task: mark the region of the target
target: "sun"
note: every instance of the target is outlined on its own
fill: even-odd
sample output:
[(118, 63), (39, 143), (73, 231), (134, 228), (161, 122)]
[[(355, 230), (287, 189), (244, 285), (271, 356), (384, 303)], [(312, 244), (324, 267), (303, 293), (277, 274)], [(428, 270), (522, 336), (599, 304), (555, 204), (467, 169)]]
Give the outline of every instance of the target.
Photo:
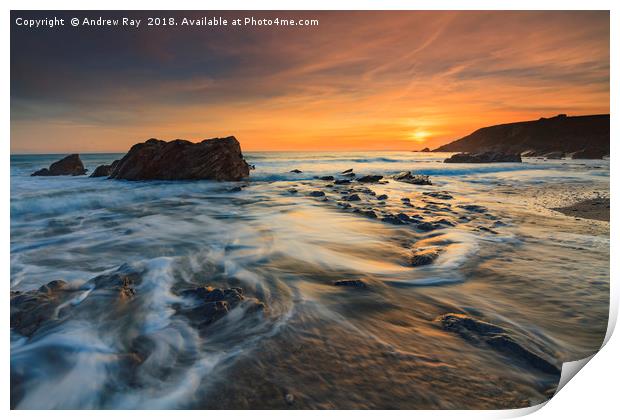
[(427, 140), (431, 135), (432, 134), (428, 131), (424, 130), (419, 130), (419, 129), (409, 133), (409, 139), (418, 142), (423, 142)]

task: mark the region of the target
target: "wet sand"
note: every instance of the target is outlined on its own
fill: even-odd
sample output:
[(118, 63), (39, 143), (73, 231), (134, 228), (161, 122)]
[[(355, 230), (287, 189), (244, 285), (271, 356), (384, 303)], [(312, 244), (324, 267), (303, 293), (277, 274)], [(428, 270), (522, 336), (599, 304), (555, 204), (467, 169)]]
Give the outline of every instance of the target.
[(586, 199), (565, 207), (551, 208), (568, 216), (572, 216), (576, 218), (580, 218), (610, 222), (610, 198), (595, 198), (593, 199)]

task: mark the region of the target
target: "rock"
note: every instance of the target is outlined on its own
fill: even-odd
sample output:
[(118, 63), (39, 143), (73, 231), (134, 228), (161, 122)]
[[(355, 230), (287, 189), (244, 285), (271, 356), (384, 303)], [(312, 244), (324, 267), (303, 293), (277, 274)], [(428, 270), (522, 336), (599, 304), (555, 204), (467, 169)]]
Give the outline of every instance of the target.
[(335, 179), (334, 184), (339, 185), (343, 185), (352, 183), (351, 182), (351, 181), (347, 179), (339, 179), (341, 180), (336, 180)]
[(53, 318), (57, 307), (64, 299), (67, 287), (67, 283), (61, 280), (56, 280), (42, 286), (37, 290), (33, 290), (24, 292), (16, 291), (11, 291), (10, 304), (10, 328), (22, 335), (29, 337), (35, 333), (43, 324)]
[(321, 176), (323, 177), (319, 177), (320, 180), (327, 181), (333, 181), (335, 178), (332, 176)]
[(443, 200), (448, 200), (453, 199), (453, 196), (448, 193), (444, 191), (445, 192), (423, 192), (424, 195), (432, 197)]
[(294, 173), (300, 174), (298, 173), (302, 173), (304, 172), (298, 169), (294, 169), (289, 172)]
[(288, 393), (285, 396), (285, 400), (288, 405), (292, 405), (294, 402), (294, 396), (292, 394)]
[(350, 195), (342, 198), (345, 200), (350, 201), (360, 201), (361, 199), (358, 194), (352, 194)]
[(359, 213), (367, 217), (372, 218), (377, 218), (377, 214), (372, 210), (360, 210), (360, 212)]
[(431, 264), (438, 258), (439, 254), (438, 250), (433, 248), (421, 250), (414, 252), (411, 258), (411, 265), (415, 267), (427, 265)]
[(87, 172), (78, 154), (71, 154), (58, 161), (52, 163), (48, 169), (44, 168), (31, 174), (31, 176), (52, 176), (69, 175), (74, 176), (83, 175)]
[(353, 170), (351, 167), (350, 169), (348, 169), (344, 171), (341, 172), (341, 174), (348, 174), (354, 171)]
[(527, 349), (520, 344), (511, 336), (511, 332), (503, 328), (490, 323), (473, 318), (467, 315), (461, 314), (448, 313), (441, 316), (437, 319), (445, 331), (454, 332), (466, 340), (476, 344), (484, 343), (495, 350), (526, 363), (535, 368), (549, 374), (560, 375), (560, 369), (539, 355)]
[(396, 216), (397, 218), (406, 223), (408, 223), (412, 220), (407, 214), (403, 213), (398, 213)]
[(120, 161), (121, 160), (115, 160), (109, 165), (101, 165), (96, 168), (90, 176), (91, 177), (106, 177), (110, 176), (115, 167), (117, 166)]
[(325, 195), (326, 194), (322, 191), (320, 191), (316, 190), (309, 193), (310, 196), (313, 197), (324, 197)]
[(392, 178), (397, 181), (404, 182), (416, 185), (432, 185), (432, 183), (429, 176), (423, 175), (412, 175), (410, 171), (406, 171), (398, 174)]
[[(29, 337), (33, 336), (46, 325), (62, 321), (70, 311), (83, 309), (86, 313), (91, 313), (97, 310), (112, 310), (114, 305), (130, 301), (136, 293), (134, 285), (140, 282), (139, 273), (129, 272), (120, 269), (117, 272), (96, 277), (90, 280), (80, 287), (76, 288), (61, 280), (52, 281), (36, 290), (11, 292), (10, 311), (11, 328), (19, 334)], [(75, 302), (82, 302), (77, 307)]]
[(431, 152), (431, 150), (427, 147), (425, 148), (424, 148), (421, 150), (419, 151), (424, 153)]
[(357, 179), (358, 182), (367, 183), (376, 183), (383, 179), (383, 176), (379, 175), (366, 175), (368, 176), (364, 176)]
[(407, 203), (409, 203), (411, 201), (410, 198), (408, 198), (404, 197), (406, 198), (401, 198), (401, 201)]
[(384, 222), (397, 225), (402, 225), (406, 223), (400, 218), (391, 214), (388, 214), (381, 218), (382, 223), (383, 222)]
[(338, 202), (337, 205), (345, 209), (350, 208), (351, 208), (351, 204), (348, 203)]
[(498, 152), (484, 152), (482, 153), (461, 153), (455, 154), (449, 158), (445, 159), (443, 163), (485, 163), (508, 162), (522, 162), (521, 155), (519, 154), (514, 154)]
[(343, 287), (364, 288), (368, 288), (365, 282), (361, 280), (342, 280), (332, 283), (336, 286)]
[(239, 143), (236, 138), (232, 137), (209, 139), (196, 144), (185, 140), (174, 140), (169, 142), (153, 139), (134, 145), (120, 161), (111, 174), (109, 178), (131, 180), (188, 180), (209, 179), (221, 181), (238, 181), (249, 176), (249, 166), (243, 157)]
[(298, 190), (294, 188), (291, 188), (287, 190), (290, 194), (295, 194), (299, 191)]
[(264, 311), (264, 304), (256, 299), (249, 299), (244, 296), (242, 289), (236, 287), (225, 289), (215, 288), (208, 286), (204, 286), (183, 290), (179, 295), (193, 302), (188, 306), (178, 306), (175, 308), (177, 313), (187, 318), (195, 325), (199, 328), (203, 328), (209, 325), (223, 317), (231, 310), (240, 305), (244, 305), (248, 312)]
[(388, 199), (388, 195), (384, 194), (380, 194), (382, 195), (376, 196), (377, 200), (384, 200)]
[(459, 205), (458, 207), (470, 212), (479, 213), (483, 213), (487, 212), (487, 209), (485, 207), (478, 205)]
[(428, 222), (417, 223), (416, 228), (417, 228), (423, 231), (431, 231), (437, 229), (439, 226), (435, 224)]

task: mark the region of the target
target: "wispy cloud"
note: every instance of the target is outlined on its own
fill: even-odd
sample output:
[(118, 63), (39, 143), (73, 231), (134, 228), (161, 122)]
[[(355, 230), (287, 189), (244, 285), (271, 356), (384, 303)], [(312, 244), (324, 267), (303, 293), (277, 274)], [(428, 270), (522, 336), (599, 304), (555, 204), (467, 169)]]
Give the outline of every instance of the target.
[(261, 12), (270, 15), (319, 17), (320, 27), (292, 28), (149, 29), (136, 31), (78, 31), (68, 28), (53, 32), (24, 31), (13, 26), (11, 37), (12, 150), (123, 150), (136, 141), (153, 136), (198, 138), (235, 133), (246, 149), (345, 148), (367, 149), (374, 148), (397, 149), (439, 145), (485, 125), (558, 113), (580, 114), (609, 112), (609, 13), (599, 12)]

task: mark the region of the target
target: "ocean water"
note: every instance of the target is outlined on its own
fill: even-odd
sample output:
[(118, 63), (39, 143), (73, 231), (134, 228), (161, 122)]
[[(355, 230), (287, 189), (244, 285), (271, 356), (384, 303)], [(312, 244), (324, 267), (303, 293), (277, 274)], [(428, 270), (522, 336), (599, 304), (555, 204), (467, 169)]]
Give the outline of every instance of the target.
[[(60, 278), (81, 292), (60, 308), (53, 322), (29, 336), (11, 332), (11, 405), (15, 408), (516, 408), (538, 403), (551, 397), (559, 377), (532, 366), (517, 355), (442, 329), (437, 318), (448, 313), (464, 314), (501, 327), (518, 345), (556, 365), (590, 355), (600, 347), (606, 330), (609, 299), (609, 223), (575, 219), (541, 207), (538, 198), (543, 195), (561, 200), (583, 191), (607, 193), (609, 188), (609, 161), (527, 159), (522, 163), (476, 164), (443, 164), (446, 154), (401, 152), (287, 153), (246, 153), (246, 160), (256, 166), (248, 180), (237, 183), (203, 181), (181, 182), (133, 182), (86, 177), (29, 177), (30, 173), (62, 157), (58, 155), (12, 155), (11, 160), (11, 292), (26, 292)], [(202, 331), (177, 312), (184, 299), (179, 291), (196, 286), (241, 287), (245, 295), (263, 302), (266, 310), (256, 315), (239, 306)], [(90, 294), (89, 279), (120, 270), (139, 272), (134, 297), (126, 302)], [(357, 176), (379, 173), (388, 183), (337, 185), (315, 177), (338, 174), (352, 167)], [(412, 185), (388, 179), (402, 170), (431, 176), (432, 186)], [(431, 265), (415, 267), (410, 263), (413, 251), (436, 249), (440, 255)], [(89, 170), (123, 156), (112, 154), (83, 154), (81, 159)], [(432, 231), (421, 230), (416, 223), (392, 224), (390, 217), (401, 213), (435, 225)], [(366, 289), (335, 286), (339, 280), (362, 280)], [(127, 365), (126, 358), (139, 352), (139, 361)], [(353, 192), (361, 196), (360, 201), (346, 201)], [(313, 191), (325, 191), (326, 197), (311, 197)]]

